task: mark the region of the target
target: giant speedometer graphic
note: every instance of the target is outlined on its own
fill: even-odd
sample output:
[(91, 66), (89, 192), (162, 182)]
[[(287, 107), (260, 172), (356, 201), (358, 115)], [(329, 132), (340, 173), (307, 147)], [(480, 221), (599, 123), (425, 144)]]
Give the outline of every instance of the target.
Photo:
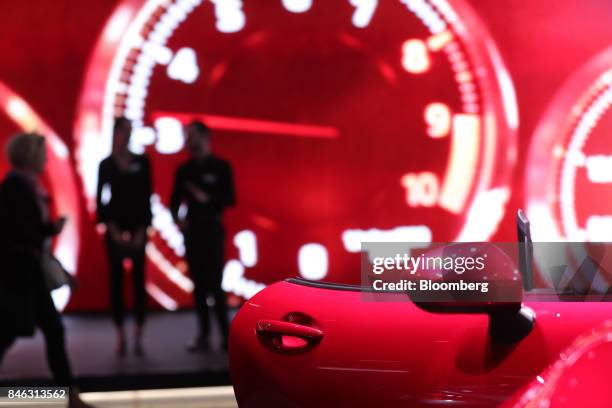
[(534, 236), (541, 240), (554, 240), (565, 239), (576, 242), (584, 241), (609, 242), (612, 238), (612, 146), (610, 142), (612, 125), (612, 48), (604, 51), (578, 70), (559, 91), (542, 118), (534, 136), (530, 153), (526, 186), (528, 214), (534, 227)]
[(191, 288), (183, 278), (181, 237), (168, 215), (167, 202), (175, 169), (183, 158), (181, 124), (198, 117), (215, 130), (214, 149), (233, 164), (240, 204), (227, 215), (231, 252), (225, 273), (224, 288), (248, 297), (264, 284), (292, 275), (346, 282), (358, 280), (360, 241), (383, 239), (409, 241), (486, 240), (495, 232), (509, 194), (508, 184), (516, 154), (514, 130), (517, 124), (513, 88), (493, 43), (482, 24), (463, 1), (289, 0), (242, 1), (238, 0), (128, 0), (119, 5), (102, 34), (91, 61), (82, 96), (76, 130), (79, 169), (90, 201), (95, 190), (97, 164), (110, 150), (112, 116), (123, 114), (134, 121), (133, 150), (150, 152), (155, 170), (154, 237), (147, 250), (154, 269), (149, 288), (160, 299), (172, 292), (172, 299)]

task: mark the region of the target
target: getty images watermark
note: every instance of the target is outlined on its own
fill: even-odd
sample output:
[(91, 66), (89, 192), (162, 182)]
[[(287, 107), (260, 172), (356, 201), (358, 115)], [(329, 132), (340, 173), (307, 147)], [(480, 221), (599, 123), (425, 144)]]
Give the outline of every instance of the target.
[(368, 242), (362, 243), (361, 274), (362, 299), (369, 301), (392, 301), (494, 303), (518, 303), (525, 299), (533, 301), (548, 301), (595, 302), (612, 301), (612, 242), (535, 242), (530, 241), (503, 243), (470, 242), (452, 243), (442, 243)]
[[(405, 253), (389, 257), (374, 257), (372, 261), (372, 274), (381, 275), (386, 271), (403, 271), (413, 276), (420, 272), (433, 271), (439, 279), (443, 273), (453, 272), (459, 275), (474, 271), (483, 271), (488, 254), (483, 254), (479, 256), (430, 256), (422, 253), (418, 256), (412, 256)], [(402, 279), (396, 282), (387, 282), (381, 278), (373, 281), (372, 288), (377, 291), (397, 291), (432, 290), (479, 291), (483, 293), (488, 292), (489, 282), (484, 281), (476, 282), (467, 282), (461, 279), (457, 282), (445, 282), (432, 279), (420, 279), (416, 280)]]
[[(516, 244), (494, 245), (486, 243), (394, 243), (366, 242), (362, 244), (361, 276), (366, 300), (411, 300), (444, 302), (465, 301), (488, 302), (492, 301), (509, 302), (517, 301), (521, 295), (521, 281), (516, 259)], [(399, 297), (388, 296), (396, 294), (403, 295)]]

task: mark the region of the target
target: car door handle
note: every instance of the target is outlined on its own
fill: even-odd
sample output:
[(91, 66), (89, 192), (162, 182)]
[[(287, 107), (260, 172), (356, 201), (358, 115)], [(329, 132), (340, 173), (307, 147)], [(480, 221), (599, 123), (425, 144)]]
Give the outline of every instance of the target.
[(320, 329), (289, 322), (274, 320), (263, 319), (258, 321), (256, 325), (256, 330), (258, 334), (285, 335), (299, 337), (308, 340), (318, 341), (324, 336), (324, 332)]
[(290, 350), (301, 349), (319, 342), (325, 334), (323, 330), (316, 328), (294, 323), (276, 320), (263, 319), (256, 322), (256, 333), (261, 336), (270, 338), (278, 341), (274, 341), (276, 348)]

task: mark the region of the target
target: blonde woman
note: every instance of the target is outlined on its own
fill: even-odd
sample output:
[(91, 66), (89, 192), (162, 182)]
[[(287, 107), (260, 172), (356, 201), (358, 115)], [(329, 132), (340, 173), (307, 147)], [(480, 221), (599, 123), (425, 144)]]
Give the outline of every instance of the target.
[(42, 331), (46, 344), (47, 360), (57, 385), (70, 388), (69, 407), (74, 408), (90, 407), (79, 398), (65, 348), (64, 328), (59, 314), (55, 308), (42, 269), (41, 258), (46, 240), (62, 231), (65, 221), (64, 217), (52, 221), (49, 211), (50, 197), (40, 179), (46, 163), (46, 146), (44, 137), (34, 133), (21, 133), (10, 139), (6, 147), (7, 157), (12, 169), (0, 184), (0, 246), (3, 262), (0, 274), (0, 360), (18, 336), (33, 336), (36, 326)]

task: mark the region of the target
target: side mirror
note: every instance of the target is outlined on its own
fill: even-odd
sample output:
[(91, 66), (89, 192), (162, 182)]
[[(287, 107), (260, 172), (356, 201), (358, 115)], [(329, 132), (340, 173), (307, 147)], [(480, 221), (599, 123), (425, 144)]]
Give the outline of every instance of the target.
[(432, 290), (421, 290), (415, 294), (414, 301), (437, 304), (447, 307), (453, 306), (465, 310), (477, 310), (518, 309), (523, 299), (522, 277), (517, 267), (517, 244), (478, 242), (461, 242), (441, 245), (428, 250), (420, 255), (423, 261), (420, 269), (413, 275), (413, 279), (424, 280), (432, 283)]
[(424, 257), (471, 257), (477, 259), (485, 259), (483, 269), (466, 271), (459, 274), (455, 271), (444, 272), (434, 269), (424, 270), (421, 277), (447, 283), (459, 282), (478, 283), (487, 283), (487, 292), (473, 293), (467, 292), (438, 294), (432, 293), (420, 293), (414, 300), (416, 305), (425, 310), (436, 313), (477, 313), (488, 314), (490, 319), (489, 328), (491, 339), (496, 342), (510, 344), (520, 340), (530, 333), (535, 323), (535, 316), (532, 310), (522, 305), (524, 283), (523, 278), (524, 274), (518, 270), (522, 260), (526, 259), (520, 248), (524, 246), (511, 243), (453, 243), (425, 252)]

